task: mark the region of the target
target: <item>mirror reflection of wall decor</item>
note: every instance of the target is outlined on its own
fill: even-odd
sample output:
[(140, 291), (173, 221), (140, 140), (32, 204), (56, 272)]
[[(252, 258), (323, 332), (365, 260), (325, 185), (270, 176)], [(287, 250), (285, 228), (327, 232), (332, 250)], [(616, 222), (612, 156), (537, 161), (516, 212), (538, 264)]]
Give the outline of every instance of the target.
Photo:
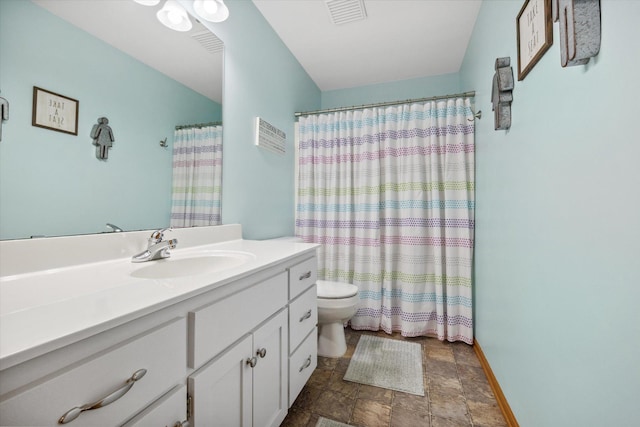
[(33, 102), (32, 125), (52, 130), (66, 133), (74, 135), (78, 135), (78, 123), (79, 101), (47, 90), (34, 86), (33, 89)]
[(9, 118), (9, 102), (4, 98), (0, 97), (0, 142), (2, 139), (2, 124), (3, 122), (8, 120)]
[(561, 63), (562, 67), (588, 64), (590, 58), (597, 55), (600, 49), (601, 35), (600, 8), (600, 4), (599, 0), (553, 0), (558, 2), (558, 15), (560, 39)]
[[(9, 100), (11, 121), (3, 123), (0, 162), (0, 240), (28, 238), (32, 236), (59, 236), (106, 232), (104, 223), (116, 224), (126, 231), (157, 229), (168, 226), (170, 222), (172, 180), (172, 137), (175, 125), (182, 123), (202, 123), (222, 120), (223, 44), (214, 52), (200, 40), (216, 38), (209, 30), (192, 18), (193, 28), (190, 32), (171, 31), (157, 21), (152, 11), (130, 0), (0, 1), (0, 15), (3, 19), (0, 29), (0, 76), (1, 96)], [(82, 112), (78, 119), (78, 142), (72, 143), (69, 134), (32, 126), (31, 96), (34, 85), (82, 101)], [(98, 118), (107, 116), (115, 139), (106, 162), (97, 160), (90, 133)], [(167, 136), (167, 149), (157, 146)], [(96, 183), (100, 183), (100, 197), (96, 197)], [(51, 38), (56, 40), (56, 50), (51, 50)], [(15, 162), (28, 157), (29, 162)], [(48, 220), (42, 221), (44, 211)]]
[(510, 57), (496, 58), (495, 67), (496, 72), (494, 75), (492, 89), (492, 108), (494, 112), (494, 130), (505, 130), (510, 128), (511, 124), (511, 103), (513, 99), (512, 92), (514, 88), (514, 84), (513, 71), (510, 65)]
[(522, 81), (553, 43), (553, 34), (551, 14), (551, 0), (526, 0), (516, 19), (517, 33), (518, 73), (518, 79)]
[(112, 147), (115, 140), (112, 129), (109, 125), (109, 120), (105, 117), (101, 117), (97, 119), (97, 124), (93, 125), (90, 136), (93, 140), (93, 143), (96, 147), (96, 157), (100, 160), (108, 160), (108, 150)]

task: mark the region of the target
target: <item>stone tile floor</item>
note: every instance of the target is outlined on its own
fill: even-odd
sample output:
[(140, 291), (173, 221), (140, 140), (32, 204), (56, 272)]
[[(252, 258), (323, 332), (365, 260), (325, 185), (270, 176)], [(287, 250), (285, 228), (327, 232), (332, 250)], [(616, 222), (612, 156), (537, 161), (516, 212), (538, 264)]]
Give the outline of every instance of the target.
[[(391, 335), (381, 332), (356, 331), (346, 328), (348, 350), (342, 358), (335, 359), (319, 357), (317, 368), (291, 408), (281, 427), (315, 427), (317, 420), (321, 417), (360, 427), (502, 427), (507, 425), (498, 406), (483, 370), (472, 347), (463, 343), (441, 342), (434, 338), (404, 338), (398, 332)], [(425, 397), (342, 380), (358, 341), (363, 333), (388, 338), (405, 340), (422, 344), (424, 367)]]

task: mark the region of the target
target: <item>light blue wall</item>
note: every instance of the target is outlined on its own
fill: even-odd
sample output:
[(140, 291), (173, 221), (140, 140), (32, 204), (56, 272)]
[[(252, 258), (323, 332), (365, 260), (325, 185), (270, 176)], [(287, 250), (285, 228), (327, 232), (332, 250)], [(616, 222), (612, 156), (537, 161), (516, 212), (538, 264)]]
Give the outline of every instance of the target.
[[(219, 24), (204, 23), (225, 43), (223, 116), (225, 120), (222, 217), (224, 223), (242, 223), (244, 238), (259, 239), (294, 234), (294, 112), (316, 109), (320, 107), (320, 91), (253, 4), (246, 0), (230, 0), (225, 2), (231, 13), (228, 20)], [(254, 120), (257, 115), (287, 133), (286, 155), (279, 155), (254, 146)]]
[(495, 58), (509, 56), (516, 72), (517, 61), (515, 19), (523, 2), (484, 0), (461, 71), (462, 87), (476, 88), (476, 107), (486, 114), (476, 125), (476, 159), (475, 334), (521, 426), (640, 426), (640, 417), (634, 409), (640, 396), (640, 308), (640, 270), (637, 263), (640, 252), (640, 143), (637, 134), (640, 55), (640, 1), (602, 0), (602, 44), (600, 54), (586, 66), (560, 68), (558, 25), (554, 24), (554, 44), (524, 80), (515, 84), (511, 130), (494, 132), (490, 100)]
[[(1, 0), (0, 5), (0, 94), (10, 101), (10, 120), (4, 123), (0, 152), (0, 239), (16, 238), (34, 235), (60, 235), (106, 231), (105, 222), (111, 222), (129, 230), (169, 225), (172, 149), (159, 147), (159, 141), (166, 137), (171, 143), (174, 125), (215, 120), (220, 117), (221, 106), (198, 94), (82, 31), (28, 1), (20, 0)], [(33, 85), (79, 100), (79, 124), (77, 136), (31, 126), (32, 98)], [(106, 162), (97, 160), (90, 136), (91, 128), (102, 115), (108, 117), (116, 140)]]
[[(321, 104), (323, 109), (330, 108), (411, 99), (457, 93), (461, 91), (459, 77), (459, 73), (452, 73), (438, 76), (397, 81), (360, 87), (322, 92), (322, 100)], [(467, 91), (463, 87), (462, 91)]]

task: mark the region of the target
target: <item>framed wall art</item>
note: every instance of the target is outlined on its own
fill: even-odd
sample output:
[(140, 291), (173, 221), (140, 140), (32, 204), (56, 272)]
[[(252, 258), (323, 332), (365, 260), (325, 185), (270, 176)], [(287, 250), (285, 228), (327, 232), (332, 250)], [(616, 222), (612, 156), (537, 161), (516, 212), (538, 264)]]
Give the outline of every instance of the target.
[(33, 102), (32, 125), (52, 130), (66, 133), (74, 135), (78, 135), (78, 121), (79, 101), (47, 90), (33, 86)]
[(552, 12), (551, 0), (525, 0), (516, 20), (517, 32), (518, 74), (518, 80), (522, 81), (553, 43)]

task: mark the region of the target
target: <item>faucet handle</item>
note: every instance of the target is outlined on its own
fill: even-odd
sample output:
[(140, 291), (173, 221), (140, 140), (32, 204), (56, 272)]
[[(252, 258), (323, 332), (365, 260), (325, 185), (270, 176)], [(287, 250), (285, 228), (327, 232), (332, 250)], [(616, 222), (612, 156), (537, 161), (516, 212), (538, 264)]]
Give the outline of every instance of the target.
[(153, 242), (157, 243), (161, 242), (164, 236), (164, 232), (167, 231), (172, 231), (172, 227), (166, 227), (168, 228), (164, 228), (154, 231), (151, 235), (149, 239), (151, 241), (155, 241)]

